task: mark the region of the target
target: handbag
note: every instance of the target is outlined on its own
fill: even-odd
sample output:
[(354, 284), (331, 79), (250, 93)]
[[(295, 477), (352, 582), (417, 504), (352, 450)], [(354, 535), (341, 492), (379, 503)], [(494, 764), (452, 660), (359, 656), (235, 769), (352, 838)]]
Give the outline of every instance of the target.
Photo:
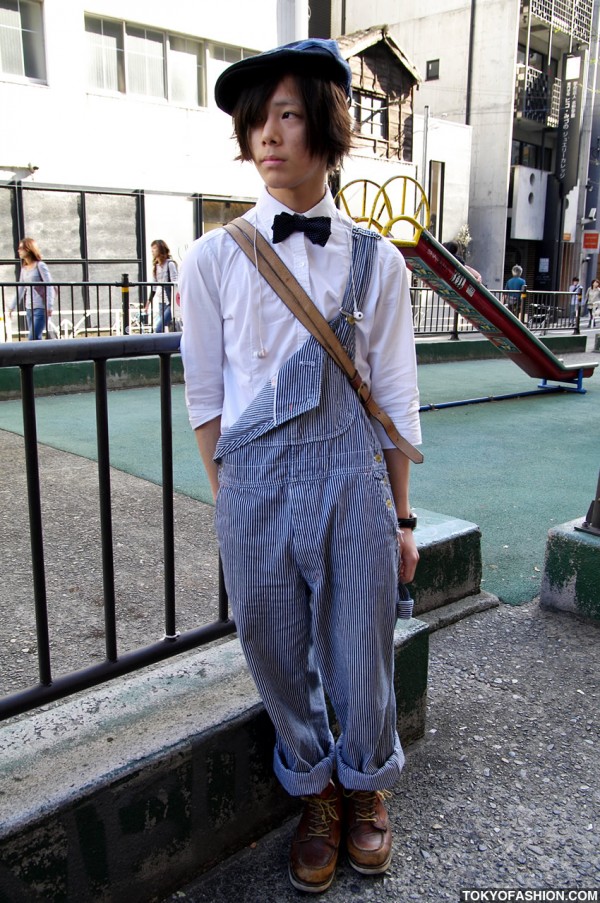
[(391, 419), (375, 402), (369, 388), (359, 373), (350, 357), (326, 320), (280, 258), (261, 234), (242, 216), (223, 226), (241, 248), (282, 301), (322, 346), (346, 375), (368, 413), (382, 425), (393, 444), (414, 463), (422, 463), (424, 455), (399, 433)]

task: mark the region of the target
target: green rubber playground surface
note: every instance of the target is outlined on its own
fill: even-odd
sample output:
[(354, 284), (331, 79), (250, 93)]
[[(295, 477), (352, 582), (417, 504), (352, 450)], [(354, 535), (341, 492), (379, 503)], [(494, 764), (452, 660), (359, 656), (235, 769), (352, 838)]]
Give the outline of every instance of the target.
[[(477, 523), (482, 532), (483, 588), (511, 604), (525, 603), (538, 594), (548, 529), (554, 525), (585, 516), (596, 489), (600, 464), (600, 376), (585, 380), (586, 394), (564, 393), (481, 403), (422, 413), (424, 464), (412, 467), (412, 501), (415, 506)], [(115, 468), (160, 485), (161, 479), (159, 388), (111, 391), (109, 401), (111, 463)], [(419, 372), (422, 405), (536, 390), (538, 384), (506, 359), (422, 365)], [(96, 456), (95, 397), (88, 393), (38, 398), (37, 405), (38, 440), (44, 444), (94, 460)], [(174, 490), (206, 502), (211, 498), (185, 408), (182, 385), (173, 386)], [(0, 429), (22, 433), (21, 401), (0, 401)]]

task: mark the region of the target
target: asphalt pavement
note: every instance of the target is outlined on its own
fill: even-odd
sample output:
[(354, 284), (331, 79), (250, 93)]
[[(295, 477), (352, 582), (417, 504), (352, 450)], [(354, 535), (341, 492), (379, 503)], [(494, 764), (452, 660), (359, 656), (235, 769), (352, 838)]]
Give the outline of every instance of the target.
[[(600, 888), (598, 833), (600, 826), (600, 740), (597, 721), (600, 704), (600, 626), (566, 614), (545, 611), (534, 601), (518, 607), (504, 605), (465, 619), (431, 634), (428, 713), (425, 736), (407, 749), (407, 766), (388, 806), (393, 826), (395, 850), (391, 866), (384, 876), (369, 879), (353, 871), (342, 853), (334, 885), (321, 897), (329, 903), (366, 903), (370, 901), (418, 901), (424, 903), (461, 900), (461, 890), (495, 888), (508, 890)], [(307, 896), (293, 889), (287, 877), (287, 857), (295, 819), (250, 846), (166, 899), (170, 903), (294, 903)], [(495, 899), (545, 899), (502, 896)]]

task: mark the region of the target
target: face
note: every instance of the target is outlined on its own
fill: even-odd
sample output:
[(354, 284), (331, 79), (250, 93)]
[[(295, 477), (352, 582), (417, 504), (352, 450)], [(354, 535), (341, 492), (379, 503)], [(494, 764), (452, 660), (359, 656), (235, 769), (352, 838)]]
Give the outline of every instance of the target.
[(267, 102), (263, 120), (251, 129), (249, 142), (253, 161), (270, 194), (294, 211), (301, 213), (311, 208), (322, 199), (325, 190), (326, 164), (325, 160), (313, 156), (308, 150), (306, 134), (306, 120), (303, 103), (293, 78), (288, 76), (282, 79)]
[(159, 250), (157, 245), (152, 243), (151, 247), (151, 251), (153, 258), (157, 258), (159, 255)]
[(23, 244), (19, 243), (17, 251), (18, 255), (20, 259), (24, 259), (28, 256), (25, 248)]

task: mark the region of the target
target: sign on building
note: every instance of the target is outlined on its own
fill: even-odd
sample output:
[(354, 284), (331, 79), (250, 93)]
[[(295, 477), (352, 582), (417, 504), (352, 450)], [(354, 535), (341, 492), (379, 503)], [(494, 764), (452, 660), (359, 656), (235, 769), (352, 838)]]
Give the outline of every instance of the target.
[(577, 184), (579, 155), (579, 129), (583, 63), (583, 54), (566, 54), (563, 60), (560, 112), (557, 146), (556, 169), (556, 177), (562, 185), (562, 196), (566, 194)]

